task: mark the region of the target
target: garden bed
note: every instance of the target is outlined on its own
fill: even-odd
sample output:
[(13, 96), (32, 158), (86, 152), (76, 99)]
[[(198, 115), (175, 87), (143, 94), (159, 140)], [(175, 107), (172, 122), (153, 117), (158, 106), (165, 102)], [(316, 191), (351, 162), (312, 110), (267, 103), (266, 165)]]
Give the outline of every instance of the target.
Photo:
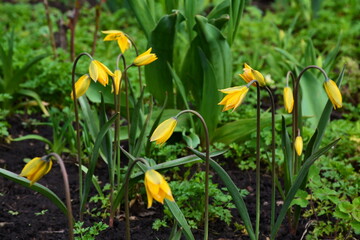
[[(0, 186), (0, 206), (2, 210), (0, 214), (0, 239), (67, 239), (68, 230), (66, 217), (51, 201), (39, 194), (7, 179), (1, 177)], [(152, 225), (155, 219), (163, 217), (162, 205), (156, 204), (148, 210), (141, 196), (131, 209), (131, 229), (132, 239), (169, 239), (171, 228), (162, 228), (158, 231), (152, 230)], [(39, 141), (28, 140), (26, 141), (14, 142), (10, 144), (2, 143), (0, 147), (0, 167), (19, 174), (24, 165), (23, 159), (45, 155), (45, 145)], [(246, 189), (251, 193), (244, 199), (248, 207), (251, 219), (255, 219), (255, 173), (251, 171), (241, 171), (229, 161), (220, 161), (227, 163), (224, 167), (237, 186), (242, 189)], [(222, 221), (210, 221), (210, 239), (249, 239), (244, 233), (236, 228), (234, 224), (242, 222), (237, 212), (234, 208), (232, 212), (233, 216), (232, 222), (229, 227)], [(24, 119), (24, 116), (17, 115), (8, 120), (11, 125), (10, 133), (12, 137), (33, 133), (51, 138), (51, 128), (42, 126), (25, 128), (21, 123), (29, 120), (31, 118)], [(271, 180), (269, 175), (263, 174), (262, 178), (261, 195), (262, 201), (261, 226), (269, 226), (270, 220), (270, 210)], [(79, 213), (77, 167), (69, 157), (65, 157), (65, 162), (68, 172), (74, 214), (77, 221)], [(61, 172), (58, 164), (54, 164), (53, 169), (39, 182), (53, 191), (65, 201)], [(122, 210), (116, 217), (113, 228), (109, 228), (99, 234), (96, 239), (124, 239), (125, 233), (124, 215)], [(285, 223), (279, 233), (279, 239), (300, 239), (306, 222), (301, 221), (297, 236), (290, 235)], [(90, 226), (95, 223), (100, 222), (108, 223), (108, 218), (94, 217), (84, 214), (84, 226)], [(108, 174), (106, 166), (99, 166), (94, 173), (100, 177), (100, 181), (104, 186)], [(194, 230), (195, 239), (201, 239), (203, 234), (202, 229)], [(261, 232), (269, 234), (269, 229), (261, 227)], [(221, 185), (219, 178), (214, 176), (213, 181)], [(88, 209), (96, 206), (90, 205)]]

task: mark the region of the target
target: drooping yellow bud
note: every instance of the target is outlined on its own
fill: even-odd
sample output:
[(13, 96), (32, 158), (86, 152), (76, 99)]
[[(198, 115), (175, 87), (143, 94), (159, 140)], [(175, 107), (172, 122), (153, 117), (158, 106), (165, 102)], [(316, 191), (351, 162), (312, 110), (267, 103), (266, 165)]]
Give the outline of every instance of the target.
[(300, 156), (302, 154), (303, 148), (303, 140), (301, 136), (297, 136), (295, 140), (294, 147), (298, 156)]
[(292, 112), (294, 104), (294, 100), (293, 93), (291, 88), (287, 86), (287, 87), (284, 88), (283, 96), (284, 100), (284, 105), (287, 112), (290, 113)]
[(153, 199), (163, 204), (165, 198), (171, 201), (174, 201), (171, 190), (168, 184), (162, 175), (156, 171), (152, 169), (151, 169), (147, 171), (146, 170), (144, 182), (148, 200), (148, 208), (152, 207)]
[(341, 108), (342, 106), (342, 96), (340, 91), (338, 87), (334, 81), (329, 79), (330, 80), (325, 81), (324, 86), (326, 92), (329, 98), (333, 105), (334, 109)]
[(30, 161), (26, 164), (22, 171), (21, 170), (20, 176), (27, 177), (27, 179), (31, 181), (29, 185), (32, 185), (40, 179), (51, 170), (52, 165), (52, 161), (51, 160), (47, 160), (39, 157), (35, 157)]
[(92, 60), (89, 67), (89, 74), (92, 79), (96, 82), (97, 81), (104, 86), (106, 86), (108, 83), (108, 75), (113, 76), (115, 75), (105, 66), (105, 65), (100, 62), (96, 60)]
[[(85, 94), (90, 85), (91, 81), (89, 75), (87, 74), (85, 74), (78, 79), (75, 84), (75, 88), (76, 98), (78, 98)], [(71, 93), (71, 97), (73, 100), (73, 90)]]
[(117, 69), (118, 70), (115, 70), (113, 78), (114, 83), (115, 87), (115, 94), (118, 95), (120, 90), (121, 85), (122, 73), (121, 71)]
[(175, 129), (175, 128), (177, 124), (177, 119), (173, 117), (171, 118), (170, 118), (161, 123), (155, 130), (152, 135), (150, 139), (151, 143), (152, 141), (156, 141), (156, 144), (162, 144), (166, 142), (170, 137)]

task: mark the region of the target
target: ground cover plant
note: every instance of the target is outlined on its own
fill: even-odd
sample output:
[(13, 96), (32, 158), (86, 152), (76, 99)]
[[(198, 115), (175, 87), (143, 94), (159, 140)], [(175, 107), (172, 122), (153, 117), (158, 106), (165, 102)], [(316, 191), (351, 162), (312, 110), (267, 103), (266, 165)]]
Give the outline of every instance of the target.
[[(0, 239), (28, 238), (61, 239), (346, 239), (358, 239), (360, 234), (359, 157), (360, 126), (359, 121), (359, 52), (356, 44), (359, 22), (360, 5), (354, 0), (340, 2), (320, 1), (256, 1), (234, 0), (200, 1), (149, 1), (141, 0), (76, 2), (42, 1), (13, 1), (0, 3), (1, 40), (0, 49), (0, 153), (0, 203), (3, 209), (0, 215)], [(21, 223), (23, 227), (19, 232), (16, 227)]]

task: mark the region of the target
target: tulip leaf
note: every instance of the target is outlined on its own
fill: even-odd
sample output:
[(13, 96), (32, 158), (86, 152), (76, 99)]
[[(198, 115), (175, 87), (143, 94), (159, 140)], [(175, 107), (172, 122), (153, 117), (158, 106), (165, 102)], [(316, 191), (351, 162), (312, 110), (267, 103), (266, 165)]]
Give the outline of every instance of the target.
[(131, 124), (128, 142), (129, 144), (129, 148), (131, 153), (136, 156), (136, 154), (134, 154), (133, 150), (135, 146), (136, 140), (139, 133), (138, 134), (138, 129), (142, 127), (143, 121), (143, 101), (144, 89), (146, 88), (143, 88), (137, 101), (131, 116)]
[(52, 144), (48, 139), (38, 135), (34, 134), (30, 134), (28, 135), (22, 136), (14, 139), (11, 141), (17, 141), (32, 140), (36, 140), (44, 142), (44, 143), (49, 145), (50, 147), (51, 148), (52, 148)]
[(158, 58), (156, 61), (145, 67), (145, 72), (147, 87), (149, 91), (157, 101), (158, 101), (162, 104), (165, 99), (165, 93), (168, 93), (168, 100), (171, 107), (174, 106), (174, 100), (173, 89), (172, 76), (170, 71), (167, 65), (169, 64), (172, 65), (173, 61), (173, 53), (176, 30), (176, 26), (178, 19), (181, 15), (177, 12), (162, 17), (156, 27), (151, 33), (149, 44), (152, 48), (152, 52), (156, 54)]
[(187, 222), (182, 212), (179, 208), (175, 201), (170, 201), (167, 199), (165, 199), (165, 203), (169, 208), (170, 211), (182, 229), (183, 232), (187, 240), (193, 240), (195, 239), (191, 231), (190, 227)]
[(83, 191), (83, 198), (81, 199), (80, 206), (80, 211), (83, 211), (86, 203), (87, 203), (87, 198), (90, 190), (92, 178), (94, 173), (95, 168), (98, 158), (101, 146), (104, 138), (107, 132), (116, 119), (118, 113), (117, 113), (104, 124), (99, 131), (99, 132), (96, 138), (94, 146), (92, 152), (88, 168), (88, 171), (85, 177), (85, 179)]
[(317, 151), (306, 159), (300, 169), (298, 173), (298, 174), (294, 180), (292, 185), (289, 191), (286, 195), (284, 202), (271, 233), (271, 239), (275, 239), (277, 232), (283, 221), (294, 197), (300, 187), (302, 186), (303, 182), (307, 176), (309, 171), (309, 169), (314, 162), (321, 156), (324, 154), (334, 146), (340, 139), (338, 139), (321, 149)]
[(156, 21), (154, 12), (151, 3), (151, 1), (141, 0), (127, 0), (127, 2), (134, 13), (137, 20), (140, 25), (145, 33), (146, 37), (150, 40), (151, 32), (154, 29), (156, 25)]
[[(112, 136), (110, 135), (112, 135), (110, 131), (107, 131), (106, 133), (103, 141), (101, 147), (102, 156), (105, 162), (107, 163), (109, 170), (113, 169), (113, 159), (112, 161), (113, 155)], [(99, 115), (99, 126), (103, 126), (108, 120), (108, 116), (107, 118), (106, 112), (103, 94), (101, 92), (101, 101)]]
[[(235, 184), (225, 170), (217, 163), (212, 159), (210, 157), (209, 162), (210, 166), (214, 169), (221, 179), (227, 188), (233, 200), (241, 218), (243, 221), (248, 234), (251, 240), (255, 240), (256, 239), (251, 222), (249, 215), (248, 210), (244, 201), (240, 194), (239, 190)], [(192, 152), (205, 161), (206, 158), (204, 154), (194, 149), (190, 149)]]
[[(220, 127), (215, 130), (214, 136), (212, 139), (213, 142), (221, 142), (227, 144), (234, 142), (245, 140), (249, 137), (250, 134), (256, 131), (256, 119), (254, 118), (248, 118), (246, 119), (240, 119), (226, 124)], [(263, 116), (265, 117), (261, 117), (261, 129), (265, 127), (267, 127), (271, 125), (271, 117), (269, 116)], [(280, 116), (276, 116), (275, 120), (279, 122), (281, 118)]]
[(67, 216), (67, 207), (55, 193), (46, 187), (38, 183), (34, 183), (34, 184), (30, 186), (30, 182), (29, 180), (14, 173), (10, 171), (0, 168), (0, 175), (8, 179), (25, 187), (35, 191), (39, 193), (47, 198), (52, 202)]
[(229, 45), (232, 45), (234, 39), (235, 39), (237, 31), (239, 26), (240, 20), (242, 16), (246, 0), (230, 0), (230, 17), (228, 31), (228, 41)]

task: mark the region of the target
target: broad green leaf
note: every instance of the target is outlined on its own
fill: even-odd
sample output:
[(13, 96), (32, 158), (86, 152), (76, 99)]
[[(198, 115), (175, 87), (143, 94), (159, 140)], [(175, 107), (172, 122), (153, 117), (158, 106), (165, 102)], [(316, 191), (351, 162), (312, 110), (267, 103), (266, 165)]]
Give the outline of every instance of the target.
[(25, 187), (35, 191), (39, 193), (47, 198), (52, 202), (67, 216), (67, 208), (66, 206), (56, 194), (49, 189), (42, 185), (38, 183), (34, 183), (34, 184), (30, 186), (30, 181), (27, 179), (7, 170), (0, 168), (0, 175), (8, 179)]
[(346, 201), (344, 202), (342, 202), (339, 204), (338, 205), (340, 211), (346, 213), (350, 213), (352, 212), (354, 208), (352, 204), (350, 202)]
[(173, 53), (176, 29), (176, 24), (181, 16), (178, 12), (176, 12), (170, 15), (167, 15), (161, 18), (155, 29), (151, 32), (151, 36), (148, 44), (152, 47), (152, 52), (156, 53), (158, 58), (156, 61), (145, 67), (145, 72), (147, 87), (149, 91), (160, 104), (164, 102), (166, 92), (168, 95), (168, 100), (171, 107), (174, 106), (174, 98), (173, 91), (172, 76), (167, 64), (173, 65)]
[(146, 0), (127, 0), (127, 2), (131, 8), (134, 13), (137, 20), (144, 32), (148, 40), (149, 38), (150, 40), (151, 33), (154, 28), (155, 28), (156, 24), (156, 20), (154, 14), (151, 10), (151, 3), (150, 3)]
[(314, 162), (321, 156), (333, 147), (340, 139), (338, 139), (321, 149), (317, 151), (306, 159), (300, 169), (298, 174), (285, 198), (283, 206), (282, 206), (271, 234), (271, 239), (275, 239), (275, 238), (280, 227), (284, 219), (292, 201), (293, 200), (296, 193), (303, 183), (304, 179), (306, 178), (309, 171), (309, 169)]
[[(212, 137), (219, 120), (219, 116), (221, 112), (221, 107), (217, 105), (220, 100), (220, 92), (217, 90), (223, 87), (218, 86), (218, 80), (216, 75), (214, 71), (213, 65), (210, 63), (200, 48), (199, 50), (200, 62), (203, 69), (204, 75), (203, 85), (202, 90), (202, 95), (203, 97), (199, 107), (199, 112), (205, 120), (209, 133), (210, 140)], [(201, 137), (204, 133), (204, 128), (201, 128)]]
[(228, 39), (229, 45), (233, 45), (232, 44), (236, 36), (237, 31), (239, 26), (240, 20), (242, 16), (246, 0), (230, 0), (230, 18), (228, 32)]
[[(256, 131), (256, 119), (254, 118), (250, 118), (248, 119), (240, 119), (226, 124), (220, 127), (215, 130), (214, 136), (212, 139), (213, 142), (221, 142), (227, 144), (234, 142), (245, 140), (250, 136), (250, 134)], [(271, 125), (271, 117), (261, 117), (261, 129), (265, 127), (267, 127)], [(280, 121), (280, 116), (276, 116), (276, 121)]]

